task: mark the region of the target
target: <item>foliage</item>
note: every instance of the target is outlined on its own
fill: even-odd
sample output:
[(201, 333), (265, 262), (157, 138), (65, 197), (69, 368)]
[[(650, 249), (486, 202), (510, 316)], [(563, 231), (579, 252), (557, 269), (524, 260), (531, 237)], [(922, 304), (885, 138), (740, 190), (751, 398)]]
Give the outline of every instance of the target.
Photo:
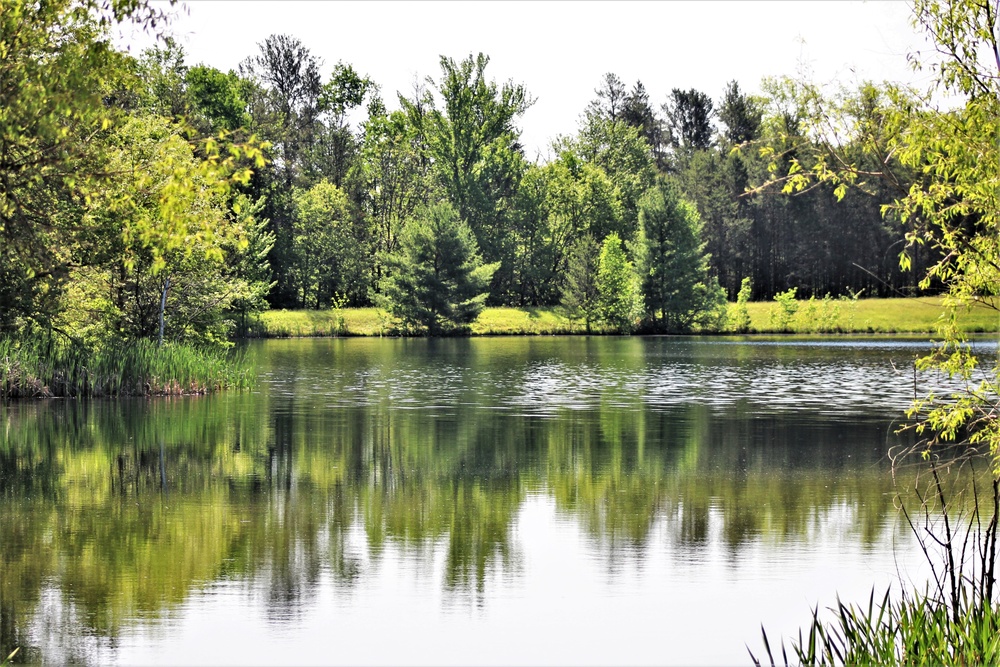
[(591, 333), (593, 324), (602, 318), (602, 301), (599, 278), (600, 270), (601, 248), (593, 237), (587, 233), (571, 247), (562, 298), (562, 306), (571, 319), (584, 321), (586, 333)]
[[(335, 294), (346, 294), (349, 306), (368, 306), (387, 273), (386, 258), (397, 250), (403, 229), (418, 208), (444, 197), (470, 227), (486, 263), (499, 263), (489, 290), (491, 304), (549, 307), (559, 303), (568, 276), (570, 248), (587, 233), (599, 241), (615, 232), (639, 261), (639, 200), (667, 171), (700, 217), (709, 272), (735, 301), (743, 276), (750, 276), (758, 301), (795, 286), (803, 296), (933, 291), (955, 270), (981, 276), (968, 295), (991, 294), (991, 272), (948, 252), (968, 238), (978, 245), (977, 218), (953, 209), (953, 227), (966, 230), (950, 238), (923, 222), (923, 206), (945, 210), (949, 197), (982, 198), (989, 192), (988, 160), (971, 162), (990, 147), (954, 138), (934, 148), (984, 173), (931, 189), (933, 156), (915, 153), (908, 138), (978, 126), (986, 138), (994, 118), (986, 94), (955, 113), (936, 114), (923, 97), (897, 87), (867, 86), (827, 104), (815, 87), (768, 84), (767, 97), (749, 95), (733, 80), (717, 102), (698, 90), (674, 89), (665, 106), (652, 100), (641, 80), (629, 87), (614, 73), (605, 75), (575, 134), (555, 140), (550, 157), (528, 162), (517, 123), (534, 102), (522, 84), (489, 80), (487, 55), (441, 59), (440, 75), (417, 84), (395, 112), (388, 112), (375, 82), (345, 62), (336, 63), (328, 77), (306, 45), (291, 35), (271, 35), (233, 72), (187, 63), (180, 44), (166, 37), (137, 58), (111, 49), (108, 28), (125, 18), (158, 29), (162, 12), (140, 0), (34, 3), (6, 0), (0, 32), (4, 49), (1, 129), (5, 147), (0, 214), (0, 331), (15, 332), (35, 322), (79, 336), (148, 335), (158, 318), (157, 298), (167, 294), (167, 337), (218, 341), (248, 326), (263, 294), (271, 307), (327, 306)], [(303, 198), (323, 183), (340, 189), (335, 236), (303, 234), (317, 222)], [(919, 272), (934, 267), (924, 284), (903, 273), (893, 258), (905, 242), (902, 218), (912, 226), (907, 260)], [(925, 196), (897, 206), (882, 220), (879, 205), (908, 192), (914, 182)], [(665, 324), (658, 318), (654, 328), (684, 330), (698, 324)], [(965, 85), (955, 69), (948, 85)], [(970, 23), (954, 34), (956, 40), (973, 29)]]
[(127, 76), (126, 58), (111, 48), (107, 27), (113, 22), (130, 19), (153, 25), (162, 14), (144, 2), (118, 1), (109, 3), (104, 13), (96, 11), (105, 5), (97, 0), (40, 2), (4, 0), (0, 17), (0, 110), (0, 139), (3, 145), (3, 158), (0, 162), (0, 315), (0, 330), (10, 331), (22, 325), (25, 318), (46, 322), (54, 313), (59, 293), (67, 278), (68, 251), (82, 234), (82, 210), (109, 179), (103, 164), (102, 137), (120, 113), (104, 104), (103, 94), (122, 85)]
[(774, 304), (771, 308), (771, 323), (774, 328), (780, 331), (786, 332), (791, 330), (792, 321), (799, 308), (800, 304), (796, 299), (797, 288), (792, 288), (786, 291), (776, 294), (774, 298)]
[(751, 320), (749, 311), (747, 305), (750, 299), (752, 292), (751, 281), (749, 277), (744, 277), (741, 286), (736, 303), (736, 310), (733, 324), (735, 331), (742, 333), (746, 333), (750, 331), (751, 325)]
[(367, 254), (363, 245), (365, 236), (355, 228), (345, 192), (325, 179), (306, 190), (292, 191), (295, 209), (292, 225), (292, 274), (301, 296), (301, 305), (319, 308), (324, 303), (328, 303), (332, 295), (338, 292), (356, 294), (367, 288), (367, 273), (364, 261)]
[(72, 281), (57, 323), (86, 336), (152, 337), (155, 333), (163, 293), (167, 293), (167, 328), (170, 339), (223, 343), (233, 328), (227, 312), (236, 298), (246, 295), (253, 288), (225, 265), (227, 250), (231, 260), (248, 247), (245, 225), (252, 225), (251, 217), (229, 215), (229, 163), (196, 157), (192, 146), (179, 135), (179, 128), (162, 117), (131, 116), (108, 138), (108, 169), (116, 176), (95, 199), (95, 210), (88, 218), (87, 255), (69, 256), (79, 265), (71, 270)]
[(695, 151), (709, 149), (714, 132), (710, 121), (714, 114), (712, 100), (708, 95), (695, 89), (685, 90), (673, 88), (667, 103), (663, 105), (671, 145), (683, 153), (689, 154)]
[[(523, 85), (508, 82), (500, 86), (486, 78), (485, 70), (489, 62), (489, 57), (481, 53), (458, 62), (451, 58), (441, 57), (441, 80), (426, 79), (430, 88), (416, 92), (413, 99), (398, 98), (408, 120), (423, 143), (437, 182), (460, 217), (468, 223), (486, 262), (497, 263), (508, 257), (510, 241), (507, 230), (513, 204), (526, 164), (514, 124), (533, 102)], [(509, 267), (498, 267), (492, 291), (498, 292), (509, 289)]]
[(223, 131), (235, 132), (250, 125), (250, 119), (247, 113), (247, 83), (232, 71), (224, 73), (214, 68), (203, 65), (188, 68), (185, 75), (186, 93), (193, 114), (189, 121), (205, 134)]
[[(4, 279), (0, 288), (0, 327), (9, 331), (26, 330), (32, 321), (47, 327), (80, 329), (79, 334), (145, 336), (155, 329), (157, 305), (170, 277), (181, 287), (172, 307), (172, 326), (175, 337), (220, 340), (228, 330), (223, 318), (227, 296), (219, 270), (225, 245), (238, 249), (244, 245), (239, 231), (226, 221), (227, 198), (232, 185), (246, 183), (251, 167), (263, 164), (255, 144), (226, 144), (224, 152), (215, 138), (192, 146), (183, 138), (184, 130), (163, 119), (136, 112), (126, 116), (134, 70), (131, 59), (110, 49), (108, 27), (128, 17), (152, 25), (162, 17), (143, 3), (46, 3), (35, 5), (12, 1), (4, 6), (0, 40), (5, 46), (2, 128), (5, 151), (0, 226)], [(166, 105), (183, 70), (178, 49), (167, 47), (153, 52), (140, 68), (154, 97)]]
[(422, 145), (418, 135), (402, 111), (387, 113), (381, 100), (376, 99), (369, 107), (369, 118), (363, 125), (363, 134), (359, 160), (354, 168), (353, 177), (361, 182), (362, 208), (367, 216), (373, 233), (374, 277), (376, 281), (382, 277), (384, 257), (396, 251), (401, 233), (407, 220), (411, 218), (418, 207), (428, 203), (433, 187), (431, 181), (429, 164), (422, 156)]
[(758, 139), (764, 112), (763, 105), (757, 100), (745, 94), (740, 90), (739, 83), (734, 80), (727, 84), (717, 116), (724, 126), (723, 137), (730, 145), (743, 145)]
[(449, 204), (437, 204), (420, 210), (403, 231), (398, 251), (388, 256), (386, 263), (388, 276), (383, 282), (379, 304), (400, 320), (407, 329), (415, 329), (432, 336), (465, 331), (480, 313), (488, 296), (487, 287), (498, 264), (483, 264), (479, 256), (476, 243), (469, 228)]
[(150, 340), (115, 341), (93, 346), (80, 346), (52, 336), (35, 334), (16, 338), (0, 337), (0, 398), (133, 396), (191, 394), (202, 394), (226, 388), (248, 388), (254, 379), (245, 359), (232, 357), (217, 349), (207, 349), (177, 343), (160, 346)]
[(242, 287), (231, 298), (231, 309), (238, 319), (235, 332), (239, 337), (246, 334), (251, 316), (267, 309), (266, 297), (276, 283), (271, 280), (272, 272), (267, 258), (274, 245), (275, 236), (269, 229), (269, 220), (259, 217), (265, 207), (263, 197), (252, 203), (245, 194), (238, 194), (231, 209), (236, 227), (244, 232), (245, 247), (241, 250), (237, 245), (224, 248), (229, 258), (228, 267), (235, 279), (232, 285)]
[[(863, 85), (855, 95), (841, 92), (828, 100), (816, 86), (799, 82), (786, 82), (782, 95), (802, 112), (808, 132), (819, 139), (815, 149), (792, 157), (783, 172), (779, 153), (768, 151), (775, 174), (782, 174), (785, 191), (805, 191), (816, 183), (834, 184), (837, 198), (845, 197), (849, 187), (870, 189), (873, 182), (883, 182), (895, 187), (896, 196), (882, 211), (908, 224), (908, 249), (899, 257), (903, 269), (913, 268), (913, 258), (930, 248), (932, 260), (920, 281), (920, 287), (944, 286), (949, 306), (959, 308), (981, 303), (994, 308), (1000, 277), (1000, 172), (994, 167), (1000, 160), (1000, 45), (994, 27), (997, 18), (992, 3), (975, 0), (953, 0), (941, 3), (921, 0), (914, 5), (915, 24), (923, 27), (936, 46), (936, 61), (929, 64), (936, 74), (933, 86), (925, 95), (896, 85)], [(928, 444), (967, 436), (971, 445), (983, 443), (995, 454), (1000, 454), (1000, 431), (994, 423), (999, 370), (995, 365), (976, 378), (980, 365), (957, 328), (946, 318), (942, 323), (942, 343), (918, 364), (924, 370), (934, 369), (964, 382), (965, 390), (943, 401), (932, 395), (914, 403), (909, 415), (919, 421), (918, 432), (929, 435)], [(952, 95), (953, 107), (942, 110), (932, 105), (935, 95)], [(915, 56), (917, 67), (928, 64)], [(907, 187), (907, 174), (916, 175)]]
[(596, 116), (584, 120), (578, 136), (574, 141), (564, 140), (560, 150), (570, 149), (583, 160), (601, 169), (613, 185), (615, 197), (620, 212), (613, 222), (617, 225), (604, 233), (615, 232), (622, 240), (634, 237), (638, 221), (638, 201), (645, 191), (654, 184), (656, 172), (655, 165), (648, 145), (637, 129), (622, 121)]
[(633, 265), (628, 259), (621, 241), (617, 234), (612, 233), (602, 242), (598, 264), (596, 284), (598, 295), (598, 310), (601, 320), (613, 330), (622, 333), (632, 333), (642, 310), (642, 296), (640, 282)]
[(551, 304), (558, 300), (569, 271), (573, 270), (571, 250), (580, 238), (589, 235), (596, 239), (603, 239), (610, 231), (620, 228), (621, 208), (613, 182), (600, 167), (585, 161), (570, 147), (565, 147), (556, 160), (540, 167), (532, 167), (527, 170), (518, 194), (516, 223), (512, 229), (514, 256), (513, 272), (515, 280), (521, 284), (521, 302), (533, 304)]
[(716, 322), (726, 307), (725, 295), (715, 278), (709, 275), (709, 258), (700, 237), (701, 225), (697, 210), (681, 197), (672, 183), (664, 180), (649, 190), (639, 202), (638, 262), (647, 328), (659, 332), (686, 332), (697, 324), (703, 325)]

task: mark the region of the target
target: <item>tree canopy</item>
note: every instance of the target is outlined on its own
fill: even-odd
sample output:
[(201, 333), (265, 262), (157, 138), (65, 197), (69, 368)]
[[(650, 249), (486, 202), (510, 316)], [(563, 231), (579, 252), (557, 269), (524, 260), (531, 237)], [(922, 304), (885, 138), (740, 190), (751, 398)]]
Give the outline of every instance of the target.
[[(468, 227), (485, 264), (497, 266), (484, 293), (494, 305), (553, 306), (580, 282), (573, 252), (617, 235), (626, 261), (643, 273), (645, 325), (673, 330), (713, 326), (706, 320), (669, 319), (646, 272), (659, 270), (678, 284), (720, 285), (732, 301), (748, 277), (756, 300), (793, 290), (803, 296), (932, 294), (961, 273), (969, 296), (990, 291), (989, 235), (978, 232), (991, 224), (988, 136), (995, 122), (990, 80), (969, 54), (990, 45), (976, 3), (918, 4), (920, 21), (937, 28), (945, 57), (938, 63), (941, 85), (968, 99), (963, 107), (938, 111), (925, 96), (898, 86), (867, 86), (830, 95), (806, 83), (771, 79), (755, 94), (732, 80), (720, 92), (678, 87), (656, 100), (641, 80), (628, 84), (612, 71), (602, 77), (574, 132), (555, 138), (549, 156), (527, 159), (518, 126), (535, 99), (522, 83), (492, 79), (486, 54), (440, 58), (440, 71), (394, 99), (399, 109), (388, 109), (381, 89), (356, 63), (324, 63), (295, 35), (271, 34), (231, 72), (188, 61), (181, 45), (166, 37), (137, 57), (112, 49), (107, 28), (122, 19), (163, 27), (163, 16), (145, 1), (35, 3), (7, 0), (0, 23), (0, 40), (5, 46), (0, 94), (0, 178), (0, 332), (15, 332), (31, 326), (69, 328), (67, 285), (83, 272), (146, 275), (149, 301), (158, 282), (168, 321), (182, 311), (178, 266), (198, 260), (214, 270), (218, 322), (247, 322), (250, 308), (365, 306), (381, 301), (408, 228), (420, 209), (446, 202)], [(693, 233), (676, 263), (650, 244), (658, 208), (642, 198), (666, 178), (700, 223), (685, 225)], [(966, 242), (978, 248), (976, 253), (958, 252)], [(895, 258), (906, 247), (904, 267)]]

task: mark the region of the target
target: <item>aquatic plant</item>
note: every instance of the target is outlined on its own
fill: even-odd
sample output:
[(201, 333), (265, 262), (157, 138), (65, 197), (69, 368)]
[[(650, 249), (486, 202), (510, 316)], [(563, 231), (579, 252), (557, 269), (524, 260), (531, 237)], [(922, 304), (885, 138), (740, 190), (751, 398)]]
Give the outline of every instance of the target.
[(29, 336), (21, 339), (0, 338), (0, 398), (48, 397), (52, 396), (81, 397), (195, 394), (210, 392), (225, 388), (248, 388), (253, 382), (252, 370), (241, 355), (226, 351), (173, 343), (160, 347), (148, 340), (106, 342), (101, 344), (85, 346), (51, 336)]
[[(938, 450), (925, 459), (926, 443), (921, 443), (895, 457), (894, 466), (898, 478), (900, 462), (918, 454), (928, 467), (917, 473), (914, 487), (897, 494), (898, 507), (930, 568), (932, 578), (923, 591), (915, 590), (900, 578), (901, 591), (895, 598), (889, 589), (877, 604), (874, 588), (866, 607), (839, 601), (824, 614), (817, 605), (808, 628), (786, 646), (783, 639), (780, 644), (781, 662), (789, 665), (789, 647), (797, 663), (804, 665), (905, 664), (1000, 664), (1000, 601), (996, 591), (997, 521), (1000, 510), (1000, 482), (987, 467), (990, 494), (980, 495), (980, 476), (974, 464), (983, 455), (967, 448)], [(770, 664), (775, 664), (775, 656), (765, 629), (761, 626), (765, 655)], [(748, 647), (754, 665), (763, 664)], [(907, 508), (915, 503), (916, 512)]]

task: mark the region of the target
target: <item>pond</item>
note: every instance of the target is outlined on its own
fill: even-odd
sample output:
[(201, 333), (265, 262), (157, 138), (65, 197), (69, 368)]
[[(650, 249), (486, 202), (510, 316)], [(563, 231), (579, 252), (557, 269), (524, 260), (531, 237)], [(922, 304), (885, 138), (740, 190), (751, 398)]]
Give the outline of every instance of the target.
[(22, 402), (0, 407), (0, 650), (18, 647), (28, 661), (141, 664), (747, 664), (747, 645), (758, 651), (762, 622), (773, 636), (797, 631), (815, 605), (862, 599), (904, 576), (919, 576), (921, 562), (895, 510), (886, 454), (911, 398), (927, 389), (911, 369), (927, 342), (856, 339), (787, 340), (608, 337), (431, 339), (320, 339), (264, 341), (249, 346), (261, 380), (256, 392), (148, 400)]

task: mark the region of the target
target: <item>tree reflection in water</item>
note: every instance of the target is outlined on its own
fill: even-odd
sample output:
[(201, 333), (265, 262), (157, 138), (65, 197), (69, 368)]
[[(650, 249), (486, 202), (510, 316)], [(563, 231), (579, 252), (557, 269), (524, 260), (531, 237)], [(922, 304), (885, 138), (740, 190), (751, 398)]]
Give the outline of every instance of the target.
[[(508, 391), (518, 383), (477, 364), (475, 347), (437, 353), (454, 369), (440, 387), (446, 401), (424, 387), (418, 401), (380, 376), (415, 372), (428, 360), (402, 353), (390, 360), (360, 356), (330, 362), (339, 374), (335, 388), (344, 393), (364, 373), (364, 401), (281, 382), (306, 364), (271, 360), (269, 368), (284, 368), (265, 392), (141, 401), (51, 401), (0, 406), (0, 653), (18, 646), (25, 661), (97, 660), (130, 624), (171, 614), (194, 593), (228, 581), (244, 587), (247, 595), (263, 600), (273, 623), (293, 623), (328, 579), (344, 595), (400, 554), (416, 564), (411, 575), (433, 578), (439, 561), (446, 603), (486, 604), (491, 577), (517, 577), (522, 566), (516, 527), (528, 495), (550, 497), (560, 516), (578, 523), (610, 571), (643, 559), (664, 533), (677, 558), (696, 560), (716, 532), (731, 554), (758, 542), (806, 541), (834, 515), (850, 512), (855, 539), (871, 545), (883, 536), (893, 494), (883, 454), (892, 426), (884, 417), (829, 418), (807, 412), (764, 414), (737, 406), (724, 410), (697, 402), (657, 407), (615, 385), (597, 405), (550, 407), (536, 414), (474, 398), (490, 374)], [(594, 364), (642, 371), (644, 356), (621, 358), (602, 348)], [(534, 372), (552, 358), (529, 352), (504, 362)], [(39, 640), (42, 626), (58, 626), (47, 640)]]

